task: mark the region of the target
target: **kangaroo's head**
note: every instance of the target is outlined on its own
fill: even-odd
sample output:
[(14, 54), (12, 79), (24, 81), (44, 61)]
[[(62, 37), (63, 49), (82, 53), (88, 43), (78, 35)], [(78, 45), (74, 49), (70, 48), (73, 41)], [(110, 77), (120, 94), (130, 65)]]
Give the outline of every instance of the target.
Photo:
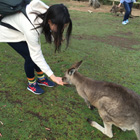
[(65, 84), (70, 84), (74, 83), (72, 82), (74, 78), (74, 74), (79, 68), (82, 63), (82, 61), (75, 63), (72, 67), (65, 72), (65, 75), (62, 79), (62, 80), (64, 83)]

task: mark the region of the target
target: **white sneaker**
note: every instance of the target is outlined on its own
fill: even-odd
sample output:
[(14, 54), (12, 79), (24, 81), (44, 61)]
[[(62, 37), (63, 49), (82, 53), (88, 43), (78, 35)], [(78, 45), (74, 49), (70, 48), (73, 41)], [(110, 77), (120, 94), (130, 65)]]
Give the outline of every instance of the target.
[(122, 24), (125, 25), (127, 24), (126, 21), (123, 21)]
[(127, 25), (128, 22), (129, 23), (128, 19), (125, 21)]

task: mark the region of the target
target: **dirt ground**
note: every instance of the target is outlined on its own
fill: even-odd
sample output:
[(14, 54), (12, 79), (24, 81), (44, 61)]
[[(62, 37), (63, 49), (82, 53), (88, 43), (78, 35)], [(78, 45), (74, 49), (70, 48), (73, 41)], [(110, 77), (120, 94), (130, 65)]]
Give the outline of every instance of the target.
[[(69, 9), (73, 10), (77, 10), (87, 12), (100, 12), (109, 13), (112, 6), (106, 5), (101, 5), (100, 8), (96, 9), (94, 9), (94, 8), (89, 6), (88, 2), (82, 2), (81, 0), (81, 2), (70, 0), (66, 0), (62, 3), (68, 4), (66, 5), (69, 5)], [(135, 16), (140, 16), (140, 9), (137, 9), (133, 8), (132, 11), (132, 15)]]

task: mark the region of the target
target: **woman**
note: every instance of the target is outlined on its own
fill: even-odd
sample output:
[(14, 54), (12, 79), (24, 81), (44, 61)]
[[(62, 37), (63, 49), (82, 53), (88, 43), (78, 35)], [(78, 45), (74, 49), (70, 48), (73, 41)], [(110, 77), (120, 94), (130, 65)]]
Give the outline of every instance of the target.
[(118, 7), (122, 6), (120, 5), (123, 4), (125, 9), (125, 13), (124, 18), (122, 22), (123, 25), (125, 25), (129, 23), (129, 21), (128, 20), (131, 13), (132, 5), (133, 7), (133, 2), (135, 2), (135, 0), (120, 0), (120, 2), (118, 6)]
[[(62, 40), (62, 35), (65, 28), (67, 27), (66, 37), (67, 45), (68, 46), (71, 33), (72, 29), (72, 24), (68, 10), (63, 4), (59, 4), (53, 5), (49, 7), (39, 0), (34, 0), (30, 2), (30, 3), (26, 8), (26, 12), (30, 20), (30, 21), (21, 13), (17, 13), (13, 15), (8, 16), (2, 19), (2, 21), (11, 25), (18, 30), (18, 31), (4, 27), (5, 26), (0, 26), (0, 42), (8, 42), (8, 44), (22, 56), (25, 60), (24, 68), (28, 81), (28, 85), (27, 89), (35, 94), (41, 94), (44, 92), (40, 87), (39, 85), (48, 86), (48, 87), (52, 87), (55, 85), (54, 82), (60, 85), (63, 85), (62, 78), (60, 77), (56, 77), (53, 72), (49, 66), (46, 62), (44, 58), (41, 50), (41, 46), (39, 37), (41, 33), (43, 33), (47, 42), (51, 44), (54, 39), (55, 49), (55, 51), (59, 51), (60, 49), (61, 44)], [(38, 78), (37, 81), (35, 79), (34, 69), (37, 73)], [(52, 81), (48, 80), (45, 76), (46, 74)], [(29, 22), (32, 21), (33, 25)]]

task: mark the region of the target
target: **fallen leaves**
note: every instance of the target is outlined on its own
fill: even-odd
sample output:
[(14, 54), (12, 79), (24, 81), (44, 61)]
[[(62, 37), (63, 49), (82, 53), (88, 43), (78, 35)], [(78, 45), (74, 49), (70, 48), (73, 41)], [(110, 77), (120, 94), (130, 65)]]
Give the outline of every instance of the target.
[[(3, 125), (3, 122), (1, 121), (0, 120), (0, 124)], [(2, 134), (0, 132), (0, 137), (2, 137)]]
[(44, 128), (48, 131), (52, 130), (49, 128), (48, 128)]
[(3, 123), (4, 122), (0, 121), (0, 124), (3, 125)]

